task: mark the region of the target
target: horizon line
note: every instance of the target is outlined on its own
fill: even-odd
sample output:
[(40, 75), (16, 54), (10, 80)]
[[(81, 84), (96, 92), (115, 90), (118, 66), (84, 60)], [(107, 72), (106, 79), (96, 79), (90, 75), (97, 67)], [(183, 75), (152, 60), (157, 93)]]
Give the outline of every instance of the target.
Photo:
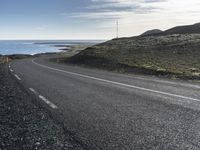
[(0, 39), (0, 41), (7, 41), (20, 40), (18, 41), (23, 40), (29, 41), (30, 40), (30, 41), (33, 40), (80, 40), (84, 41), (91, 40), (108, 40), (110, 39)]

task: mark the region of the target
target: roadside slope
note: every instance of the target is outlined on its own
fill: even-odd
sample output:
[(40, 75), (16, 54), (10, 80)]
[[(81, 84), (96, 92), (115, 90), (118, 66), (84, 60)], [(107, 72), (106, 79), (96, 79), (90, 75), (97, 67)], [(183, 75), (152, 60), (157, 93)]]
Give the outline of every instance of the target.
[(129, 72), (158, 75), (165, 75), (170, 77), (192, 79), (200, 79), (200, 34), (173, 34), (175, 35), (158, 36), (136, 37), (115, 39), (92, 47), (88, 48), (77, 55), (70, 58), (65, 62), (68, 62), (78, 64), (83, 64), (89, 66), (108, 69), (109, 70), (117, 70), (123, 72)]

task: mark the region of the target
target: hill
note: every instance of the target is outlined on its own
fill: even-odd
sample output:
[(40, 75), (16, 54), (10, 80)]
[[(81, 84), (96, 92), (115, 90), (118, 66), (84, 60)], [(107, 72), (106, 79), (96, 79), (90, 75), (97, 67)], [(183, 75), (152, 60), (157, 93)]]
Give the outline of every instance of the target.
[(149, 36), (158, 35), (156, 36), (161, 35), (165, 35), (180, 34), (200, 34), (200, 23), (195, 23), (197, 24), (190, 25), (180, 26), (174, 27), (170, 29), (163, 31), (162, 31), (158, 29), (150, 30), (145, 32), (140, 36)]
[(175, 27), (165, 31), (162, 33), (161, 33), (162, 35), (177, 34), (200, 34), (200, 23), (198, 23), (193, 25), (181, 26)]
[(140, 35), (143, 36), (147, 36), (161, 33), (162, 32), (164, 31), (158, 29), (155, 29), (147, 31)]
[(200, 34), (176, 34), (172, 35), (148, 36), (141, 36), (137, 37), (125, 38), (114, 39), (101, 44), (96, 45), (86, 49), (78, 54), (66, 60), (68, 63), (72, 63), (84, 65), (92, 67), (96, 67), (111, 70), (116, 70), (122, 72), (130, 72), (147, 74), (158, 75), (165, 75), (170, 77), (174, 77), (194, 79), (200, 79)]

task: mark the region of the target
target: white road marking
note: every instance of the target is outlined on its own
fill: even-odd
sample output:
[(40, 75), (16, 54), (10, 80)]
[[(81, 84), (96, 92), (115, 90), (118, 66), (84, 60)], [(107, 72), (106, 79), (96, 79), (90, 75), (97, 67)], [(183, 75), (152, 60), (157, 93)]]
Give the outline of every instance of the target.
[(41, 95), (39, 95), (39, 98), (42, 100), (52, 108), (55, 109), (59, 108), (54, 104), (48, 100), (48, 99)]
[(19, 80), (21, 80), (21, 79), (17, 74), (13, 75)]
[(10, 71), (13, 72), (13, 69), (11, 68), (11, 64), (10, 62), (9, 67)]
[[(48, 99), (41, 95), (38, 96), (38, 97), (52, 108), (55, 109), (59, 108), (54, 104), (48, 100)], [(38, 95), (37, 91), (35, 89), (31, 88), (28, 89), (36, 95)]]
[(98, 78), (90, 76), (77, 73), (67, 71), (54, 68), (44, 65), (40, 64), (35, 62), (33, 58), (32, 62), (37, 65), (41, 67), (46, 68), (52, 70), (61, 72), (73, 75), (86, 78), (95, 80), (104, 82), (113, 84), (122, 86), (136, 89), (148, 92), (164, 95), (175, 97), (188, 100), (197, 101), (198, 101), (199, 103), (200, 99), (193, 98), (180, 95), (164, 92), (150, 89), (137, 86), (126, 84), (118, 82), (108, 80), (100, 78)]
[(196, 85), (188, 83), (173, 82), (172, 81), (160, 80), (154, 79), (156, 78), (152, 79), (146, 78), (133, 76), (127, 75), (126, 74), (127, 77), (135, 79), (143, 80), (148, 81), (152, 81), (160, 83), (164, 83), (173, 85), (178, 86), (191, 87), (191, 88), (200, 89), (200, 86), (198, 85)]
[(29, 90), (35, 94), (37, 94), (37, 93), (33, 88), (29, 88)]

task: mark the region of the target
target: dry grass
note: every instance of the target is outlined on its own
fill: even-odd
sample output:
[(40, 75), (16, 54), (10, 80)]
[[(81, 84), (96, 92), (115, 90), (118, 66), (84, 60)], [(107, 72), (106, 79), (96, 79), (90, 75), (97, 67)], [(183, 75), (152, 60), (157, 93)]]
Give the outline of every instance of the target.
[[(94, 46), (83, 51), (70, 59), (71, 62), (82, 63), (87, 62), (91, 62), (86, 65), (96, 63), (93, 59), (89, 59), (92, 58), (106, 60), (113, 63), (135, 68), (136, 67), (163, 73), (169, 73), (174, 74), (178, 76), (182, 76), (196, 78), (200, 78), (200, 34), (188, 34), (180, 35), (176, 35), (158, 36), (140, 37), (136, 37), (116, 39)], [(97, 61), (101, 63), (103, 61)]]

